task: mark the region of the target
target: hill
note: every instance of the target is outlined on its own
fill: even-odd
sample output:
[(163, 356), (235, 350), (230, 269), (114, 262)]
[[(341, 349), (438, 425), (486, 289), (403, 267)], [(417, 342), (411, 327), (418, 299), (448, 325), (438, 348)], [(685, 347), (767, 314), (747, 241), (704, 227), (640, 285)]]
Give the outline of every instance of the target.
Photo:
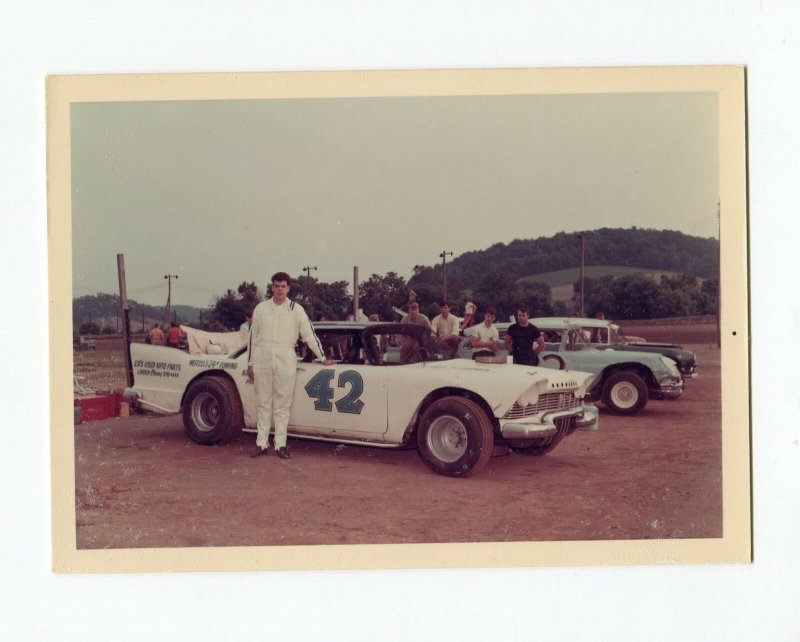
[[(596, 278), (605, 274), (622, 275), (636, 273), (673, 273), (686, 274), (704, 279), (717, 277), (719, 267), (719, 242), (715, 239), (689, 236), (677, 231), (634, 228), (627, 229), (601, 228), (585, 234), (585, 263), (587, 276)], [(543, 281), (554, 286), (571, 283), (577, 280), (580, 261), (580, 241), (577, 234), (561, 232), (551, 237), (531, 239), (516, 239), (507, 244), (499, 243), (483, 250), (471, 251), (454, 258), (447, 266), (448, 281), (454, 289), (470, 289), (490, 272), (500, 272), (516, 279)], [(410, 288), (422, 283), (441, 283), (442, 265), (433, 266), (416, 266), (414, 274), (409, 281)], [(612, 271), (598, 273), (604, 269)]]
[[(73, 299), (73, 327), (77, 329), (83, 324), (88, 323), (97, 325), (99, 330), (110, 329), (116, 332), (121, 330), (121, 325), (119, 321), (119, 296), (115, 294), (99, 293), (95, 295), (87, 295)], [(141, 304), (134, 300), (129, 300), (131, 329), (138, 332), (143, 327), (151, 327), (155, 320), (164, 323), (165, 307)], [(173, 317), (180, 322), (193, 322), (199, 320), (202, 309), (185, 305), (172, 305)]]

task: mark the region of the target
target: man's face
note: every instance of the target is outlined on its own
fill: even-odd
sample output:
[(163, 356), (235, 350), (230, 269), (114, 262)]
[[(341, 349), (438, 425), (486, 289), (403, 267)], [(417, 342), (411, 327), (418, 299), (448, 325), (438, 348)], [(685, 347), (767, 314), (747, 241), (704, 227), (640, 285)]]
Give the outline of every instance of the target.
[(492, 325), (494, 321), (495, 317), (495, 315), (489, 312), (485, 312), (484, 317), (484, 322), (487, 327)]
[(527, 325), (529, 316), (528, 312), (525, 312), (518, 309), (516, 317), (519, 324), (523, 326)]
[(419, 307), (417, 306), (411, 306), (409, 309), (409, 315), (410, 319), (414, 320), (418, 317), (419, 313)]
[(273, 281), (271, 287), (272, 294), (274, 299), (276, 303), (281, 303), (286, 300), (290, 287), (286, 281)]
[(444, 306), (440, 306), (440, 313), (443, 318), (447, 318), (449, 314), (449, 306), (445, 305)]

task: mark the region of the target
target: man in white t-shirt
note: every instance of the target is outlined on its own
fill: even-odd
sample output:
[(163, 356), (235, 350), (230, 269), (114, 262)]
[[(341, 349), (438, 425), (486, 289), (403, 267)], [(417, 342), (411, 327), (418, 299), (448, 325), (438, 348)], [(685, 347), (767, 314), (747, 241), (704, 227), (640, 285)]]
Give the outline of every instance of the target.
[(449, 313), (449, 305), (445, 300), (440, 303), (440, 314), (435, 317), (431, 322), (434, 335), (451, 349), (454, 354), (457, 352), (460, 341), (458, 336), (459, 332), (459, 326), (457, 318)]
[(499, 343), (499, 332), (493, 324), (496, 316), (494, 308), (488, 307), (484, 313), (484, 321), (478, 325), (473, 327), (472, 331), (471, 344), (473, 348), (473, 359), (480, 356), (495, 356)]

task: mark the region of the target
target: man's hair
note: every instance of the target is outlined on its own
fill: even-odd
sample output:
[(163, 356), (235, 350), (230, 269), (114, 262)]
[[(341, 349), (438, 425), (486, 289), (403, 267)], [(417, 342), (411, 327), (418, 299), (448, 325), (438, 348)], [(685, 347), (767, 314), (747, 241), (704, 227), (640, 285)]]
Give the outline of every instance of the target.
[(271, 278), (271, 283), (279, 282), (280, 281), (285, 281), (290, 287), (291, 283), (291, 277), (285, 272), (276, 272)]
[(419, 309), (419, 303), (418, 303), (414, 301), (409, 304), (409, 310), (414, 309)]
[(445, 306), (449, 307), (449, 305), (447, 301), (445, 300), (443, 300), (439, 302), (439, 307), (445, 307)]
[(517, 305), (517, 312), (522, 312), (528, 314), (529, 312), (528, 307), (523, 305), (519, 305), (518, 307)]
[(491, 314), (495, 316), (496, 316), (496, 311), (494, 307), (487, 307), (484, 313), (487, 314)]

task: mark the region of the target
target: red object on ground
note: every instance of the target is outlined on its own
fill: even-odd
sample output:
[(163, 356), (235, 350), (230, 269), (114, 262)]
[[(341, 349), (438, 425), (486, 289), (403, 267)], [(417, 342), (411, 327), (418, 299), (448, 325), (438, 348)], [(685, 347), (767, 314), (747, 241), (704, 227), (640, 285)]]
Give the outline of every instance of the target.
[(74, 400), (74, 405), (81, 408), (81, 420), (86, 421), (105, 419), (112, 417), (117, 416), (120, 402), (122, 398), (121, 392), (117, 391), (84, 395), (77, 395)]

